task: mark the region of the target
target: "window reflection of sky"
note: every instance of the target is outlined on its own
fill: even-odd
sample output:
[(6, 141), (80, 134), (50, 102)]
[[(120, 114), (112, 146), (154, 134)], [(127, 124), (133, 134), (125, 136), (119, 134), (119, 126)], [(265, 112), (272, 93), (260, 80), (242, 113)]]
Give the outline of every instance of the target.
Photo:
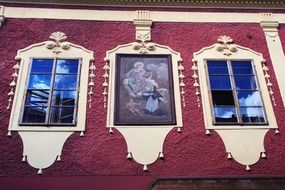
[(259, 91), (253, 91), (255, 92), (250, 91), (246, 92), (242, 91), (240, 92), (238, 92), (238, 98), (240, 106), (262, 106), (260, 95)]
[(231, 86), (231, 84), (229, 76), (210, 76), (210, 81), (211, 89), (214, 90), (225, 90), (232, 89)]
[(30, 76), (28, 88), (39, 89), (50, 89), (50, 87), (51, 75), (43, 75), (35, 74), (31, 74)]
[(77, 94), (77, 78), (79, 66), (79, 60), (65, 60), (61, 59), (56, 61), (54, 77), (54, 82), (52, 85), (54, 89), (52, 98), (51, 103), (51, 108), (49, 113), (47, 113), (47, 109), (49, 96), (49, 91), (51, 84), (54, 61), (53, 59), (33, 59), (30, 76), (29, 79), (27, 95), (26, 94), (25, 108), (23, 118), (23, 123), (46, 123), (45, 119), (47, 114), (52, 115), (49, 122), (54, 123), (73, 123), (74, 121), (73, 117), (75, 102)]
[(235, 76), (234, 79), (235, 79), (236, 89), (247, 89), (256, 90), (257, 88), (256, 82), (255, 81), (255, 77), (253, 76)]
[(210, 75), (213, 74), (226, 74), (230, 73), (228, 71), (227, 62), (225, 61), (208, 61), (207, 63), (208, 67), (208, 71)]
[(34, 73), (51, 73), (53, 68), (53, 64), (54, 60), (52, 59), (33, 59), (31, 72)]
[(216, 122), (235, 122), (237, 121), (237, 117), (236, 110), (234, 107), (214, 107), (215, 116)]
[(251, 61), (231, 61), (232, 66), (234, 75), (239, 74), (253, 74), (252, 66), (251, 65)]
[[(212, 93), (212, 99), (213, 103), (216, 122), (237, 122), (237, 112), (236, 107), (240, 106), (239, 107), (241, 119), (241, 122), (249, 123), (264, 122), (265, 120), (264, 111), (262, 105), (262, 101), (258, 89), (252, 66), (251, 60), (247, 60), (243, 61), (230, 61), (229, 64), (233, 72), (231, 76), (229, 75), (227, 61), (207, 61), (207, 65), (208, 69), (210, 85)], [(230, 92), (234, 92), (235, 91), (237, 96), (238, 104), (234, 103)], [(235, 85), (235, 89), (236, 90), (232, 89), (231, 82)]]
[(77, 74), (78, 70), (78, 60), (57, 60), (56, 74), (57, 73), (59, 73), (64, 74), (62, 73), (69, 74)]

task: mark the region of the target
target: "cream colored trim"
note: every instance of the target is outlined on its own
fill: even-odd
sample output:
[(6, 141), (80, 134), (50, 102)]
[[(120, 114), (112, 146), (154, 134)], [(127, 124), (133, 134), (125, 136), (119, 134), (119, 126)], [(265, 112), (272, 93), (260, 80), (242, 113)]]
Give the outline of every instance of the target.
[(269, 17), (260, 22), (260, 24), (262, 27), (265, 35), (268, 48), (273, 67), (281, 95), (283, 103), (283, 106), (285, 106), (285, 77), (284, 73), (285, 69), (285, 62), (284, 64), (285, 57), (282, 45), (280, 38), (278, 34), (278, 28), (279, 24), (278, 21), (276, 21)]
[(220, 136), (225, 144), (226, 152), (231, 154), (232, 158), (234, 158), (240, 164), (248, 166), (257, 163), (261, 156), (261, 153), (264, 153), (265, 151), (263, 142), (266, 134), (269, 130), (267, 129), (261, 129), (255, 130), (257, 129), (241, 130), (223, 130), (217, 129), (219, 130), (215, 130)]
[[(107, 127), (111, 128), (114, 127), (120, 128), (123, 127), (133, 128), (133, 127), (137, 128), (142, 126), (114, 126), (114, 108), (115, 96), (114, 92), (115, 86), (115, 76), (116, 66), (115, 62), (116, 58), (116, 54), (139, 54), (140, 52), (132, 47), (137, 46), (137, 42), (121, 45), (112, 50), (106, 52), (106, 59), (108, 59), (110, 63), (109, 84), (109, 90), (108, 88), (109, 96), (108, 98)], [(178, 72), (178, 63), (181, 59), (180, 54), (174, 51), (168, 47), (153, 43), (154, 49), (147, 53), (151, 55), (160, 54), (168, 54), (172, 55), (172, 65), (173, 79), (174, 97), (176, 101), (175, 104), (175, 108), (177, 124), (174, 126), (165, 125), (143, 126), (147, 128), (165, 128), (182, 127), (182, 115), (181, 106), (180, 97), (179, 81)]]
[[(249, 166), (254, 164), (260, 159), (261, 152), (265, 154), (263, 143), (265, 135), (268, 131), (268, 129), (278, 128), (271, 101), (267, 86), (268, 84), (264, 75), (264, 61), (262, 54), (256, 52), (250, 49), (234, 44), (232, 39), (227, 36), (221, 36), (218, 40), (219, 43), (204, 48), (193, 54), (193, 58), (194, 66), (198, 65), (199, 78), (201, 90), (201, 95), (204, 119), (205, 126), (206, 130), (213, 129), (219, 134), (225, 144), (226, 150), (229, 153), (228, 158), (232, 157), (239, 163), (247, 166), (245, 170), (250, 170)], [(206, 62), (208, 60), (252, 60), (255, 70), (257, 81), (263, 101), (268, 124), (263, 126), (257, 125), (214, 125), (213, 120), (210, 96), (207, 79)], [(206, 134), (210, 134), (208, 131)]]
[[(121, 132), (125, 139), (127, 144), (129, 153), (135, 161), (143, 165), (144, 165), (144, 170), (147, 170), (147, 165), (152, 163), (156, 161), (159, 156), (160, 151), (162, 154), (163, 144), (164, 140), (169, 132), (175, 127), (182, 128), (182, 116), (179, 78), (178, 73), (178, 64), (181, 60), (180, 54), (174, 51), (168, 47), (153, 43), (151, 43), (151, 46), (146, 45), (142, 46), (137, 42), (121, 45), (112, 50), (107, 51), (105, 60), (109, 63), (109, 87), (108, 91), (109, 93), (108, 99), (107, 114), (107, 126), (111, 131), (113, 127), (117, 129)], [(172, 64), (173, 86), (175, 103), (176, 125), (155, 125), (139, 126), (135, 125), (131, 126), (118, 126), (114, 125), (115, 101), (115, 95), (114, 91), (115, 87), (116, 55), (119, 54), (127, 54), (137, 54), (144, 53), (152, 55), (157, 54), (170, 54), (172, 57)], [(141, 48), (135, 48), (137, 47), (143, 47)]]
[(0, 29), (3, 23), (5, 18), (4, 15), (4, 6), (0, 6)]
[[(93, 58), (93, 52), (86, 49), (80, 46), (71, 43), (63, 42), (60, 47), (55, 46), (54, 49), (50, 47), (52, 41), (47, 41), (36, 44), (30, 46), (21, 50), (18, 50), (16, 58), (17, 60), (21, 60), (20, 64), (19, 75), (17, 81), (22, 81), (17, 83), (14, 99), (10, 118), (9, 127), (8, 131), (83, 131), (85, 130), (87, 94), (87, 90), (89, 67), (89, 63)], [(31, 58), (66, 58), (81, 59), (80, 87), (78, 98), (77, 119), (76, 126), (55, 126), (51, 127), (39, 126), (19, 126), (19, 122), (21, 115), (21, 111), (25, 97), (26, 82), (28, 78), (29, 73), (30, 61)]]
[[(133, 18), (136, 18), (136, 11), (119, 11), (97, 10), (85, 10), (81, 9), (77, 10), (63, 9), (39, 8), (29, 8), (9, 7), (5, 7), (4, 16), (8, 18), (34, 18), (57, 19), (80, 20), (89, 20), (112, 21), (133, 21)], [(209, 12), (181, 12), (151, 11), (152, 21), (167, 22), (206, 22), (210, 23), (214, 22), (233, 23), (259, 23), (261, 19), (259, 13), (229, 13), (215, 12), (217, 13)], [(274, 15), (274, 19), (280, 23), (285, 23), (285, 14), (276, 13)]]
[(23, 160), (21, 161), (26, 161), (33, 167), (39, 169), (38, 174), (42, 174), (42, 169), (44, 169), (52, 165), (56, 160), (60, 161), (61, 159), (61, 154), (63, 146), (67, 139), (67, 138), (73, 134), (73, 132), (31, 132), (23, 131), (18, 133), (21, 137), (23, 142)]
[[(257, 129), (265, 128), (263, 129), (274, 128), (278, 128), (272, 105), (269, 94), (267, 88), (267, 84), (263, 74), (262, 63), (264, 60), (262, 55), (248, 48), (236, 45), (237, 51), (233, 53), (229, 56), (224, 54), (221, 52), (217, 51), (216, 47), (220, 46), (220, 44), (214, 44), (214, 45), (204, 48), (198, 52), (194, 53), (193, 60), (197, 63), (199, 70), (199, 76), (201, 91), (202, 104), (204, 113), (204, 117), (205, 125), (206, 129)], [(213, 59), (220, 60), (253, 60), (255, 67), (257, 78), (260, 86), (261, 94), (264, 104), (265, 110), (269, 124), (268, 126), (259, 126), (261, 125), (255, 126), (254, 125), (248, 126), (239, 126), (227, 125), (223, 126), (217, 125), (213, 125), (212, 118), (212, 112), (208, 89), (207, 78), (205, 66), (205, 61), (210, 59), (213, 60)]]

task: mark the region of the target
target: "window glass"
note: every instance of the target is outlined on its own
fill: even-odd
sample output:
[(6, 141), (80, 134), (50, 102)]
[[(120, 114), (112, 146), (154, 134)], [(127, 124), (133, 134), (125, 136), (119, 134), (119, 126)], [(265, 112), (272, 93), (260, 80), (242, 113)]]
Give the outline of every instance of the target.
[(233, 72), (235, 75), (238, 74), (253, 74), (252, 66), (251, 65), (251, 61), (231, 61), (231, 65), (232, 65)]
[(208, 63), (208, 71), (210, 75), (213, 74), (226, 74), (230, 73), (228, 71), (227, 62), (225, 61), (210, 61), (206, 62)]
[(31, 73), (51, 73), (53, 68), (53, 64), (54, 60), (52, 59), (33, 59), (32, 64)]
[(77, 75), (65, 75), (57, 74), (55, 77), (54, 84), (54, 88), (57, 89), (76, 89), (77, 85)]
[(50, 89), (51, 75), (45, 75), (35, 74), (31, 74), (30, 76), (28, 88), (39, 89)]
[(234, 100), (233, 94), (232, 91), (212, 91), (213, 106), (214, 105), (233, 105), (233, 106), (235, 105)]
[(262, 103), (259, 91), (238, 91), (237, 95), (238, 97), (239, 105), (242, 106), (262, 106)]
[(71, 59), (33, 59), (32, 62), (26, 94), (25, 102), (22, 119), (22, 123), (39, 124), (74, 124), (76, 111), (75, 110), (77, 102), (78, 86), (79, 60)]
[(229, 76), (210, 76), (210, 81), (211, 89), (216, 90), (223, 89), (227, 90), (225, 89), (232, 89), (230, 80)]
[(55, 90), (53, 93), (52, 102), (53, 100), (52, 105), (63, 106), (75, 106), (76, 94), (77, 94), (76, 91), (61, 91)]
[(77, 74), (78, 72), (78, 60), (67, 60), (59, 59), (61, 60), (57, 60), (57, 62), (56, 73), (73, 74)]
[(252, 123), (257, 124), (262, 124), (266, 122), (266, 120), (262, 101), (260, 91), (256, 82), (256, 78), (254, 72), (251, 61), (245, 60), (247, 61), (208, 61), (207, 65), (210, 87), (212, 103), (214, 117), (217, 124), (221, 123), (250, 124)]
[(237, 122), (237, 115), (235, 107), (214, 107), (215, 117), (215, 121), (218, 122)]
[(246, 90), (246, 89), (255, 90), (257, 89), (257, 86), (255, 81), (255, 77), (254, 76), (250, 76), (244, 75), (246, 76), (236, 76), (234, 77), (236, 86), (237, 89)]

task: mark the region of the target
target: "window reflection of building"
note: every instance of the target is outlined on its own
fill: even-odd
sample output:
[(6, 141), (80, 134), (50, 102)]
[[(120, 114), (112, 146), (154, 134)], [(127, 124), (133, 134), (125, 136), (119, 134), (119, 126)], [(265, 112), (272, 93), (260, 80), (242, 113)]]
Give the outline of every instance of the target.
[(214, 121), (216, 124), (223, 123), (246, 123), (265, 124), (266, 120), (262, 100), (260, 95), (260, 91), (255, 77), (255, 72), (252, 66), (251, 61), (212, 61), (208, 60), (207, 64), (210, 92), (211, 90), (211, 95), (213, 110)]
[(30, 72), (26, 97), (23, 116), (22, 123), (29, 124), (37, 123), (44, 124), (60, 124), (64, 123), (73, 124), (75, 123), (75, 110), (77, 101), (78, 85), (79, 61), (70, 59), (71, 60), (62, 59), (58, 60), (48, 59), (33, 59)]

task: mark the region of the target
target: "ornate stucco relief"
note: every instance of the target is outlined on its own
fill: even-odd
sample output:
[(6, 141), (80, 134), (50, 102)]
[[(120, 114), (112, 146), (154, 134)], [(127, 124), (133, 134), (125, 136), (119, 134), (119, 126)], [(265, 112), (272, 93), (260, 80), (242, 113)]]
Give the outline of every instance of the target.
[[(210, 129), (216, 131), (220, 136), (224, 142), (229, 159), (233, 158), (235, 160), (239, 163), (246, 166), (246, 170), (250, 170), (250, 165), (257, 163), (260, 157), (264, 158), (265, 156), (264, 142), (265, 134), (271, 129), (276, 129), (276, 133), (279, 133), (277, 124), (273, 110), (273, 106), (275, 102), (272, 89), (272, 84), (269, 79), (268, 68), (262, 54), (256, 52), (250, 49), (234, 44), (232, 39), (230, 37), (223, 35), (218, 38), (218, 43), (211, 45), (213, 46), (206, 47), (193, 54), (193, 64), (192, 68), (193, 72), (194, 83), (193, 85), (195, 89), (198, 103), (201, 97), (202, 106), (203, 110), (206, 135), (211, 135)], [(212, 114), (211, 101), (209, 95), (207, 77), (207, 73), (205, 66), (207, 60), (252, 60), (254, 64), (256, 73), (260, 87), (265, 109), (268, 119), (268, 125), (214, 125), (212, 118)]]
[[(109, 133), (114, 133), (113, 128), (117, 129), (124, 137), (126, 141), (128, 149), (126, 156), (128, 159), (132, 159), (138, 163), (142, 164), (144, 172), (148, 170), (148, 165), (153, 163), (159, 158), (163, 158), (163, 143), (168, 133), (176, 126), (180, 133), (182, 125), (182, 113), (181, 106), (184, 101), (184, 85), (183, 78), (184, 80), (182, 61), (180, 54), (174, 51), (168, 47), (151, 42), (151, 22), (148, 11), (137, 11), (137, 17), (134, 21), (136, 29), (136, 41), (132, 43), (120, 45), (114, 49), (106, 52), (105, 65), (103, 68), (105, 72), (103, 76), (104, 80), (102, 86), (104, 90), (102, 94), (104, 98), (104, 105), (107, 109), (107, 128), (109, 129)], [(136, 125), (136, 123), (130, 124), (121, 124), (119, 125), (114, 122), (115, 115), (117, 111), (115, 104), (115, 88), (116, 90), (115, 81), (117, 80), (116, 75), (118, 65), (116, 57), (123, 54), (136, 56), (137, 55), (151, 56), (160, 55), (171, 55), (171, 65), (172, 69), (171, 74), (173, 77), (173, 90), (175, 102), (175, 110), (176, 124), (165, 124), (159, 125), (152, 123)], [(139, 114), (138, 110), (136, 113)]]
[[(71, 136), (74, 132), (81, 132), (79, 136), (83, 136), (85, 129), (87, 96), (89, 96), (89, 105), (92, 97), (94, 84), (93, 80), (95, 76), (94, 72), (95, 68), (93, 61), (93, 52), (86, 49), (80, 46), (64, 41), (67, 37), (63, 32), (55, 32), (50, 35), (50, 40), (32, 45), (24, 49), (18, 50), (16, 58), (16, 64), (12, 67), (15, 71), (12, 75), (12, 80), (9, 84), (11, 89), (7, 96), (9, 96), (7, 109), (12, 109), (10, 119), (8, 131), (8, 136), (12, 136), (12, 132), (17, 131), (22, 139), (24, 148), (22, 161), (26, 161), (33, 167), (39, 169), (37, 174), (42, 174), (44, 168), (51, 166), (55, 160), (61, 160), (61, 152), (64, 144), (70, 135)], [(80, 87), (80, 94), (78, 98), (77, 114), (75, 126), (70, 126), (36, 125), (30, 126), (23, 124), (20, 126), (19, 122), (22, 114), (21, 112), (26, 92), (26, 83), (32, 58), (59, 59), (79, 59), (81, 65), (79, 85)], [(88, 85), (88, 79), (90, 80)]]
[[(275, 20), (274, 15), (270, 13), (264, 13), (262, 14), (261, 15), (261, 19), (260, 24), (263, 29), (267, 44), (270, 56), (274, 70), (280, 90), (281, 95), (283, 102), (284, 107), (285, 105), (285, 76), (283, 71), (285, 70), (285, 65), (283, 61), (285, 57), (283, 49), (280, 38), (278, 34), (278, 30), (279, 22)], [(266, 73), (268, 68), (264, 68)], [(269, 76), (268, 79), (269, 81)]]

